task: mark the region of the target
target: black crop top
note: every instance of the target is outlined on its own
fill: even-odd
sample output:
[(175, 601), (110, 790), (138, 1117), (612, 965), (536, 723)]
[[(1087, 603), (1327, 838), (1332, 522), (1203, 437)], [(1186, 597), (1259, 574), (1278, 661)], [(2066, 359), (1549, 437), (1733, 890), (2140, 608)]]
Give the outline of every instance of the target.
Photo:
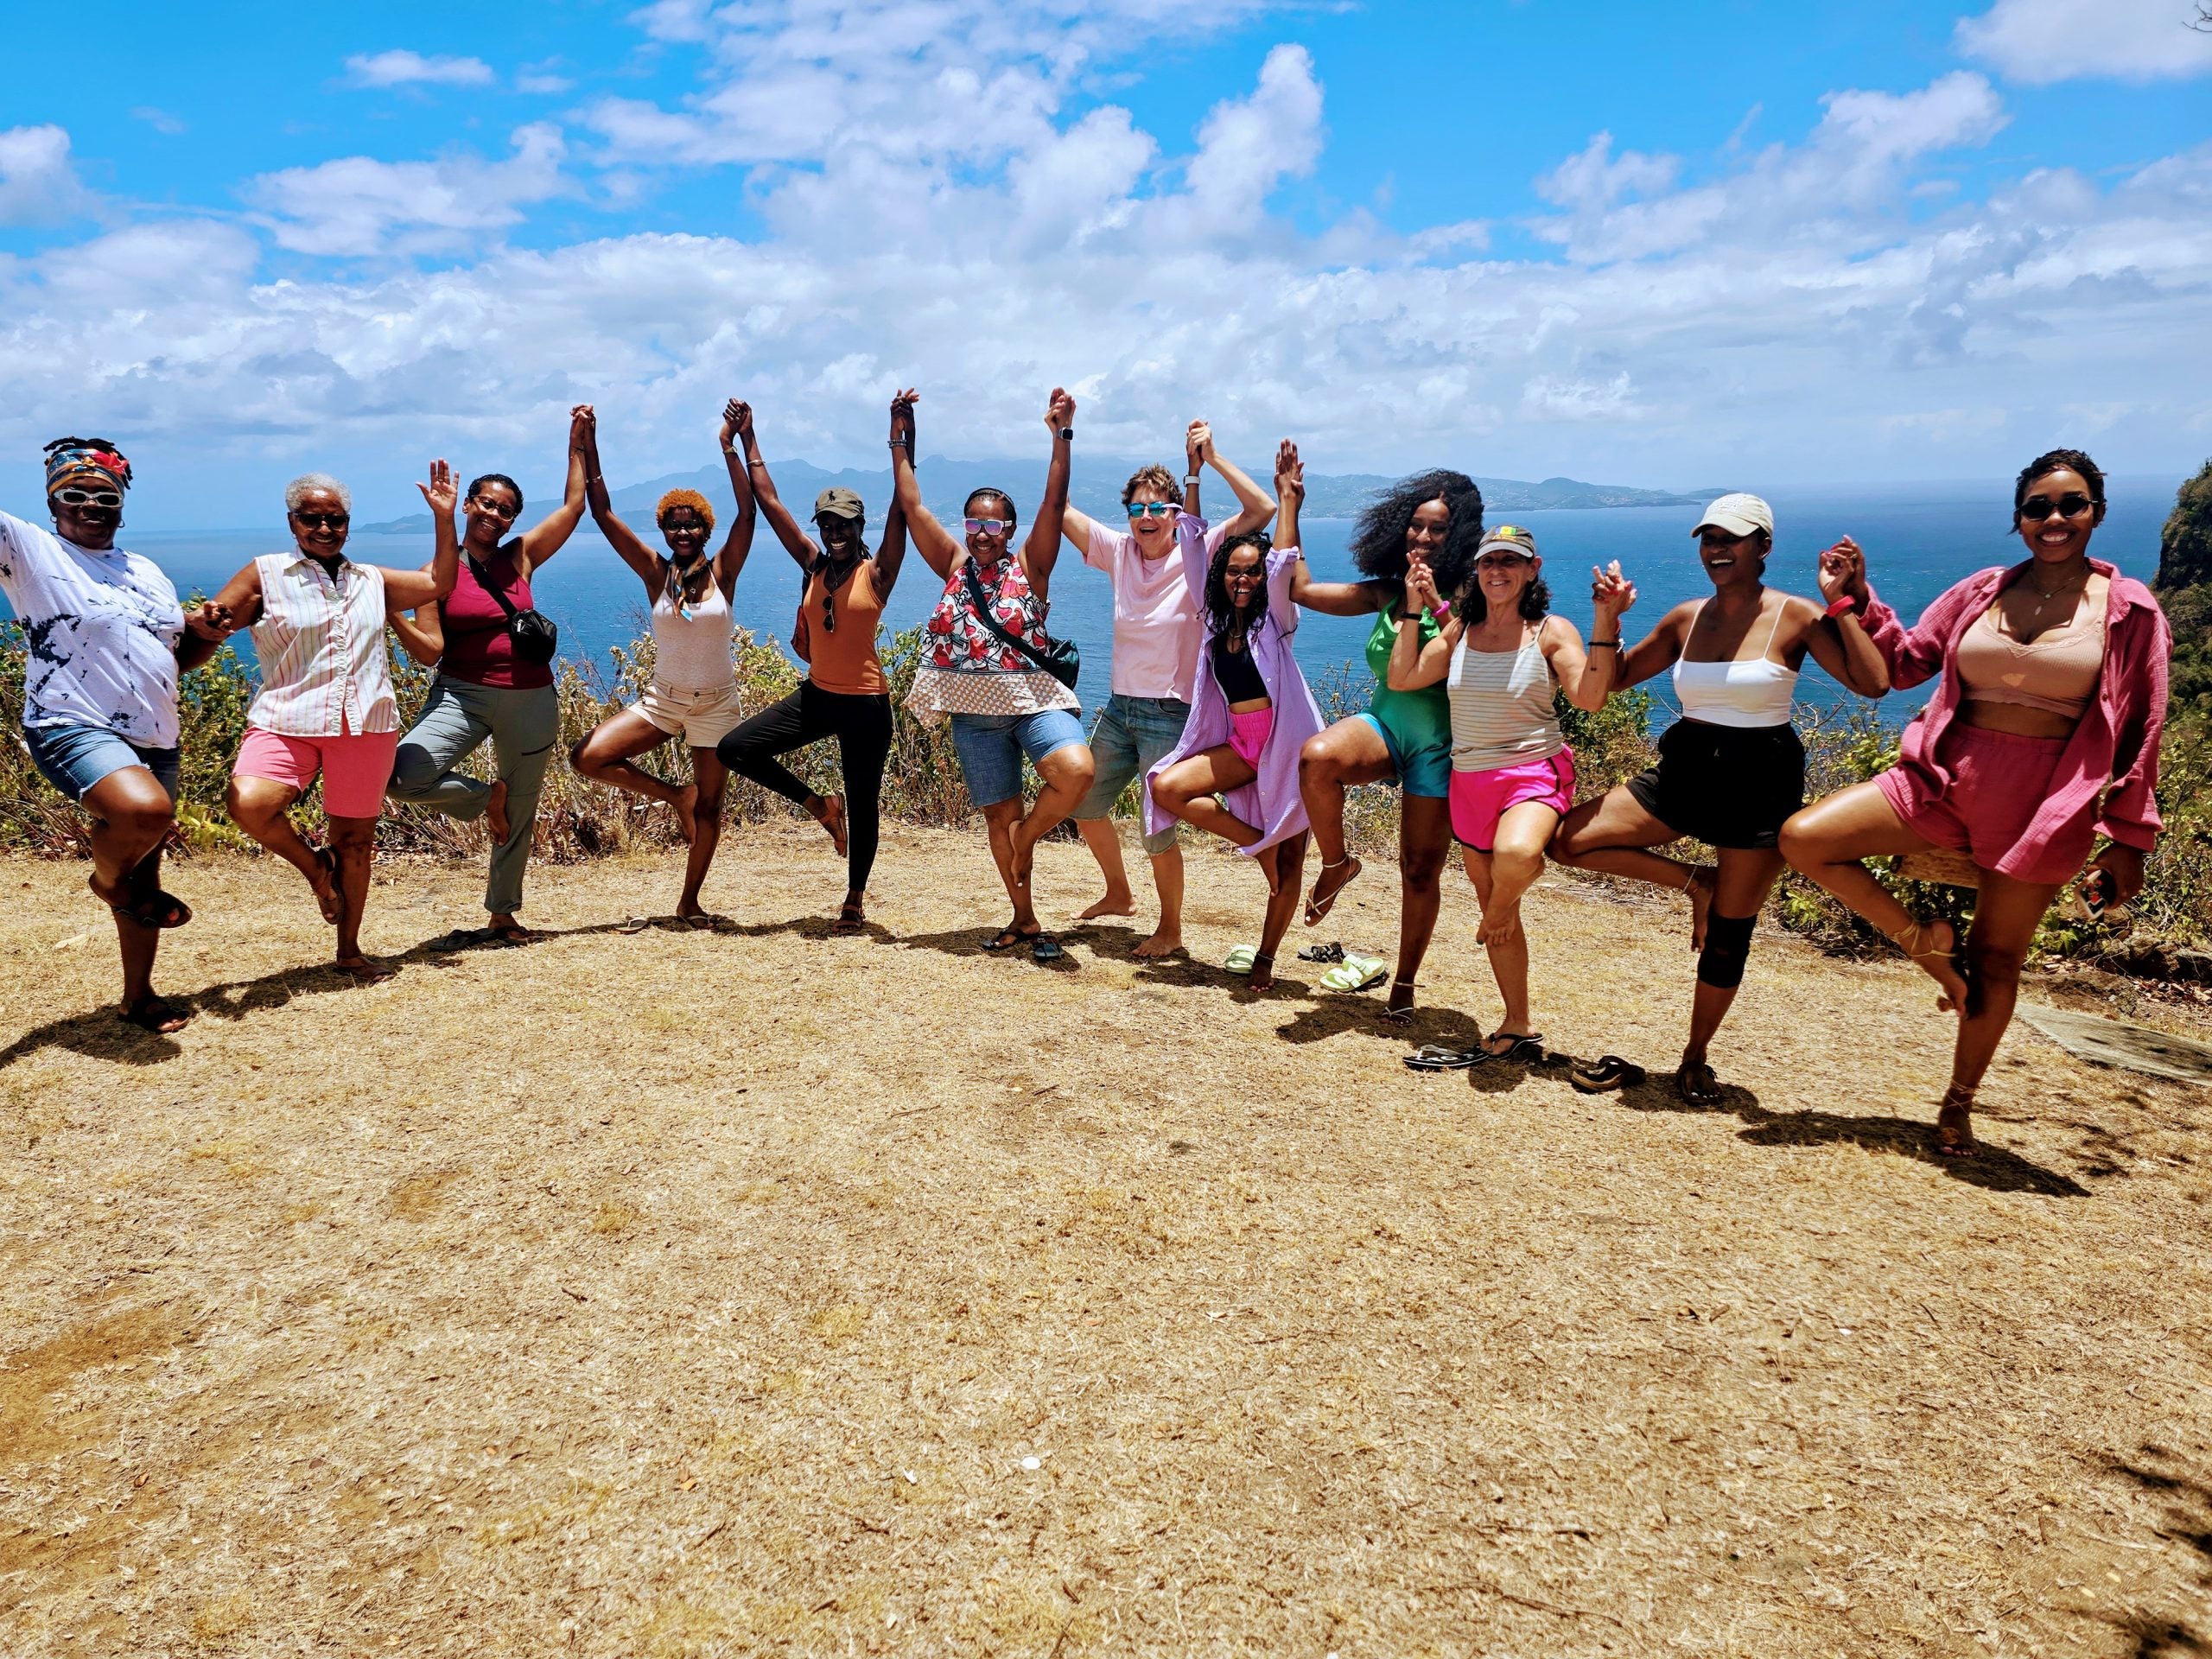
[(1269, 699), (1269, 693), (1250, 653), (1249, 637), (1243, 650), (1230, 651), (1226, 632), (1215, 634), (1209, 647), (1213, 672), (1227, 702), (1230, 704)]

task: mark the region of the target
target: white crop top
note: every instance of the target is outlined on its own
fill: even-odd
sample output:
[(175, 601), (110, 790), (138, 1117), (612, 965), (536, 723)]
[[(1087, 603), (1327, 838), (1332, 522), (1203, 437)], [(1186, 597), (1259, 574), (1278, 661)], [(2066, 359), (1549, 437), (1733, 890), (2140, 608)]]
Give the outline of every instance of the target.
[(1691, 662), (1678, 658), (1673, 668), (1673, 682), (1683, 717), (1707, 724), (1744, 728), (1775, 727), (1789, 723), (1797, 671), (1767, 658), (1778, 627), (1783, 606), (1778, 605), (1765, 643), (1755, 658), (1719, 662)]

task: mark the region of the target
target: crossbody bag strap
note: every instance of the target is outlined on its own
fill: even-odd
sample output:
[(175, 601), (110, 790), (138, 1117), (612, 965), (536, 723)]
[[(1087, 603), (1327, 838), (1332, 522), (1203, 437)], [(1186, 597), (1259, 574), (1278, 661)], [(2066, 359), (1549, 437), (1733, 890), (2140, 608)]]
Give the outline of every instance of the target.
[(510, 600), (502, 588), (493, 582), (486, 569), (472, 551), (466, 556), (480, 587), (493, 597), (511, 622), (520, 613), (518, 607)]
[(1047, 672), (1052, 671), (1050, 659), (1021, 637), (1007, 630), (993, 615), (982, 585), (976, 562), (971, 556), (963, 568), (963, 575), (971, 602), (978, 619), (994, 636)]

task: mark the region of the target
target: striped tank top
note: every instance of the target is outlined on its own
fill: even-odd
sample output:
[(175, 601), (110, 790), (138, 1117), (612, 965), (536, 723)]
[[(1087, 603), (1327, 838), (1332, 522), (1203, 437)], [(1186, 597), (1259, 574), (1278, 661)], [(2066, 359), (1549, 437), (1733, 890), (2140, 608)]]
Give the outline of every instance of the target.
[(1540, 643), (1541, 624), (1522, 646), (1513, 652), (1471, 650), (1465, 633), (1453, 648), (1446, 683), (1450, 707), (1453, 771), (1480, 772), (1549, 759), (1567, 747), (1554, 709), (1553, 673)]

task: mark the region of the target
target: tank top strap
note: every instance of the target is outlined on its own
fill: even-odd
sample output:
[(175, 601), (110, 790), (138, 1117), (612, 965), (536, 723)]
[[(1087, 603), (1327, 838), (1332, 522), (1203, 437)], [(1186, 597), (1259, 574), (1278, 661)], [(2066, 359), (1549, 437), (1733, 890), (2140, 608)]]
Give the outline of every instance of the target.
[(1766, 661), (1772, 648), (1774, 639), (1778, 632), (1779, 625), (1788, 603), (1786, 596), (1778, 602), (1767, 639), (1758, 655), (1758, 660)]

